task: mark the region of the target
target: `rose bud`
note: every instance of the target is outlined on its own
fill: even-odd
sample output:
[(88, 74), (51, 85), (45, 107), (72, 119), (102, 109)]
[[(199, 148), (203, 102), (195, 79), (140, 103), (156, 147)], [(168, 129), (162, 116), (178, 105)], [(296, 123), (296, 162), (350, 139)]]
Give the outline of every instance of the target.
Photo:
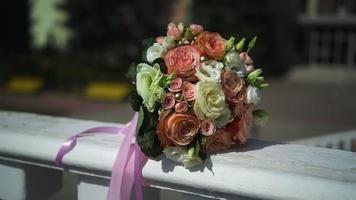
[(173, 108), (175, 104), (175, 97), (173, 93), (166, 93), (162, 104), (163, 104), (162, 107), (166, 110)]
[(199, 25), (193, 24), (190, 25), (190, 30), (191, 30), (193, 35), (197, 35), (203, 31), (203, 27)]
[(195, 85), (189, 82), (184, 82), (182, 88), (182, 92), (183, 96), (186, 101), (191, 101), (195, 99), (196, 95), (196, 89)]
[(187, 111), (188, 109), (188, 102), (186, 101), (182, 101), (178, 103), (175, 105), (175, 111), (178, 113), (183, 113)]
[(246, 71), (249, 73), (253, 71), (254, 71), (254, 66), (252, 65), (246, 65), (245, 68), (246, 66)]
[(215, 133), (207, 137), (206, 144), (205, 142), (204, 148), (203, 146), (205, 152), (210, 153), (215, 153), (226, 150), (231, 148), (232, 144), (232, 141), (231, 134), (222, 130), (217, 130)]
[(169, 74), (173, 73), (174, 72), (176, 76), (189, 81), (193, 81), (197, 79), (195, 75), (196, 69), (200, 67), (201, 66), (200, 59), (200, 54), (199, 52), (196, 48), (191, 45), (184, 45), (172, 49), (168, 51), (164, 57), (164, 61), (167, 67), (167, 70)]
[(182, 79), (178, 77), (177, 77), (173, 79), (170, 85), (169, 90), (172, 92), (177, 92), (181, 91), (182, 87)]
[(168, 36), (176, 40), (180, 38), (181, 38), (183, 30), (182, 30), (178, 27), (177, 26), (175, 23), (169, 23), (168, 25), (167, 36)]
[(213, 122), (209, 120), (205, 120), (203, 121), (202, 122), (201, 127), (201, 131), (203, 135), (208, 136), (212, 135), (215, 131), (215, 126)]
[(241, 62), (242, 62), (247, 65), (251, 65), (253, 64), (253, 60), (251, 58), (246, 52), (243, 52), (239, 54)]
[(156, 38), (156, 42), (162, 45), (164, 43), (165, 39), (163, 36), (160, 36)]

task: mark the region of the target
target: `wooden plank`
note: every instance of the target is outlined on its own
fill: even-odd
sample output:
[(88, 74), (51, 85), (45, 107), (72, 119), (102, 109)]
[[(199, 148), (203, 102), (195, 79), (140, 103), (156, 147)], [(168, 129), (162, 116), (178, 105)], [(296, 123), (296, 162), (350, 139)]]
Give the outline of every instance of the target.
[[(150, 181), (152, 187), (160, 188), (222, 199), (228, 199), (240, 196), (268, 199), (356, 199), (356, 154), (345, 151), (288, 144), (280, 144), (255, 140), (251, 140), (242, 148), (234, 149), (227, 153), (215, 155), (206, 160), (204, 167), (188, 170), (183, 167), (165, 159), (149, 160), (143, 170), (144, 177)], [(0, 159), (9, 159), (15, 161), (36, 164), (41, 164), (48, 167), (53, 167), (54, 158), (59, 147), (70, 135), (88, 128), (100, 125), (116, 125), (99, 122), (78, 120), (12, 112), (0, 112)], [(122, 140), (121, 136), (104, 135), (81, 138), (76, 148), (64, 159), (64, 163), (68, 170), (78, 173), (100, 177), (108, 178), (118, 148)]]

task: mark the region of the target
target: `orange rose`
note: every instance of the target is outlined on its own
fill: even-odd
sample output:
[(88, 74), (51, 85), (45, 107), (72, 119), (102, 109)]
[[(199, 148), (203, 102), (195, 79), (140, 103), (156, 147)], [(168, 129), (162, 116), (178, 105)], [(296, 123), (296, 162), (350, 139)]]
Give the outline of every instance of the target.
[(227, 101), (230, 105), (233, 104), (238, 104), (242, 102), (244, 102), (246, 90), (246, 88), (244, 85), (244, 80), (235, 73), (229, 70), (223, 70), (221, 74), (221, 84)]
[(183, 113), (167, 113), (166, 111), (161, 114), (158, 124), (157, 123), (156, 131), (162, 147), (165, 147), (173, 144), (178, 145), (183, 145), (181, 146), (188, 145), (193, 140), (198, 133), (200, 127), (200, 123), (196, 116), (188, 113), (187, 114)]
[(217, 130), (216, 132), (211, 135), (207, 137), (207, 140), (204, 146), (204, 151), (208, 153), (215, 153), (221, 151), (227, 150), (227, 149), (231, 148), (232, 144), (232, 138), (230, 133), (226, 132), (223, 130)]
[(198, 50), (194, 47), (190, 45), (183, 45), (170, 50), (167, 53), (164, 57), (164, 61), (167, 67), (167, 70), (169, 74), (175, 72), (176, 76), (186, 80), (192, 80), (190, 81), (196, 80), (195, 73), (197, 68), (201, 66), (200, 59), (200, 54)]
[(175, 113), (170, 116), (169, 117), (167, 121), (166, 133), (167, 137), (171, 139), (175, 144), (180, 145), (188, 145), (195, 137), (198, 133), (200, 126), (200, 125), (199, 121), (195, 115), (190, 114), (176, 113)]
[(233, 138), (233, 141), (239, 144), (243, 144), (246, 142), (247, 138), (248, 135), (252, 126), (253, 115), (252, 114), (253, 109), (253, 105), (249, 104), (243, 107), (243, 113), (241, 117), (242, 118), (237, 117), (231, 122), (225, 126), (225, 130), (231, 134)]
[(215, 33), (207, 32), (206, 31), (199, 34), (196, 39), (196, 45), (202, 55), (208, 56), (215, 59), (219, 60), (222, 59), (225, 53), (225, 39), (221, 37), (219, 33)]
[(156, 133), (160, 142), (160, 146), (164, 148), (164, 147), (171, 146), (172, 144), (172, 143), (168, 137), (167, 137), (165, 133), (166, 133), (167, 120), (168, 118), (172, 113), (172, 111), (170, 110), (165, 110), (160, 114), (156, 128)]

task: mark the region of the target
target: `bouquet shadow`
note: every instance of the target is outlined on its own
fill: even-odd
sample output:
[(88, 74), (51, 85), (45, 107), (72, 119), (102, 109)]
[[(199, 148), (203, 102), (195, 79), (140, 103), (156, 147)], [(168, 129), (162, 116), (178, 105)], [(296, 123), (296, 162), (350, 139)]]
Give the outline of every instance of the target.
[[(210, 155), (205, 159), (203, 164), (193, 167), (187, 169), (191, 172), (203, 172), (207, 170), (214, 174), (213, 166), (214, 164), (211, 158), (211, 156), (217, 157), (217, 158), (221, 157), (223, 159), (229, 159), (229, 155), (234, 155), (234, 153), (239, 154), (237, 153), (249, 152), (263, 149), (270, 146), (281, 144), (283, 144), (284, 143), (279, 143), (273, 142), (254, 139), (249, 139), (245, 144), (241, 146), (237, 146), (225, 151), (222, 151), (218, 153)], [(162, 171), (166, 173), (173, 172), (177, 166), (182, 166), (182, 164), (166, 158), (165, 156), (162, 156), (158, 159), (161, 159), (162, 163)]]

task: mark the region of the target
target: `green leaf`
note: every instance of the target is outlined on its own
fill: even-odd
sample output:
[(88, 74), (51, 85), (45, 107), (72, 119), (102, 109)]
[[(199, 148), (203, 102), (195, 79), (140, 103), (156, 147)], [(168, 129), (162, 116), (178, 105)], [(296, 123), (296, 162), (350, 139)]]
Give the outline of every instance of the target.
[(248, 73), (247, 80), (250, 84), (255, 85), (256, 82), (258, 78), (262, 72), (262, 71), (261, 69), (257, 69), (253, 71), (249, 74)]
[(172, 73), (170, 74), (164, 78), (163, 83), (163, 87), (165, 88), (169, 87), (171, 83), (175, 77), (175, 73)]
[(144, 117), (144, 111), (142, 107), (142, 106), (140, 106), (139, 111), (137, 124), (136, 129), (136, 135), (137, 135), (143, 123)]
[(265, 82), (260, 84), (259, 84), (258, 88), (259, 86), (259, 89), (263, 89), (269, 87), (270, 84)]
[(240, 52), (238, 53), (242, 52), (245, 45), (245, 42), (246, 38), (243, 38), (236, 44), (235, 49), (236, 47), (236, 51)]
[(167, 68), (166, 66), (163, 58), (159, 58), (155, 59), (152, 63), (152, 65), (157, 64), (159, 64), (160, 68), (160, 71), (163, 73), (167, 73)]
[(133, 62), (134, 63), (131, 63), (126, 74), (125, 73), (126, 78), (130, 80), (132, 82), (136, 82), (137, 67), (137, 63)]
[(194, 36), (190, 28), (186, 28), (184, 33), (184, 37), (188, 42), (189, 40), (189, 42), (193, 40)]
[(249, 42), (248, 47), (247, 54), (255, 45), (257, 40), (257, 36), (256, 36)]
[(262, 126), (266, 125), (269, 119), (269, 114), (265, 111), (261, 109), (258, 109), (253, 111), (253, 119), (255, 124), (261, 126)]
[(155, 43), (155, 39), (153, 38), (147, 38), (149, 39), (145, 39), (142, 41), (142, 45), (143, 49), (142, 47), (141, 57), (144, 62), (148, 62), (147, 59), (146, 53), (147, 55), (147, 49)]
[(203, 147), (206, 143), (207, 139), (207, 136), (202, 135), (204, 134), (199, 134), (198, 137), (198, 144), (200, 145), (199, 149), (199, 153), (198, 154), (201, 159), (204, 160), (207, 158), (207, 154), (204, 152)]
[(129, 101), (133, 110), (138, 111), (139, 111), (140, 107), (141, 106), (143, 101), (141, 96), (137, 94), (136, 85), (133, 85), (129, 88), (131, 88), (131, 92), (129, 96)]
[(233, 50), (235, 39), (235, 38), (231, 36), (227, 42), (226, 43), (226, 52), (229, 52), (232, 48)]
[(141, 149), (144, 154), (150, 157), (155, 157), (161, 154), (163, 149), (161, 148), (160, 143), (156, 134), (156, 125), (158, 121), (158, 111), (156, 110), (153, 112), (149, 112), (145, 107), (141, 106), (140, 111), (140, 126), (137, 133), (137, 142), (139, 145)]
[(258, 77), (257, 78), (258, 83), (259, 82), (263, 82), (264, 81), (264, 77), (260, 76)]

